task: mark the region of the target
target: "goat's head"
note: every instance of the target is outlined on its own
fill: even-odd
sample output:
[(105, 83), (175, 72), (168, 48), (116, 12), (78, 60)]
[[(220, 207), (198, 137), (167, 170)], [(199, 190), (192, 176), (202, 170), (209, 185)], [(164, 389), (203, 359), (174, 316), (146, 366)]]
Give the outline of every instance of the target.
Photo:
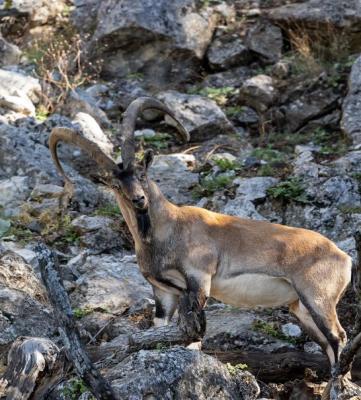
[(140, 97), (132, 102), (124, 113), (122, 127), (122, 145), (121, 149), (122, 163), (117, 164), (109, 157), (94, 143), (78, 134), (74, 131), (68, 128), (54, 128), (49, 139), (49, 147), (55, 164), (59, 172), (64, 178), (67, 184), (71, 184), (71, 182), (64, 172), (57, 155), (57, 144), (61, 141), (77, 146), (87, 153), (97, 164), (102, 171), (102, 178), (108, 185), (118, 189), (125, 198), (135, 209), (145, 211), (148, 207), (148, 199), (146, 187), (146, 181), (147, 171), (153, 160), (153, 154), (152, 150), (147, 150), (141, 163), (136, 162), (135, 155), (135, 144), (134, 133), (137, 117), (146, 110), (151, 109), (156, 109), (168, 115), (176, 122), (177, 130), (177, 137), (183, 141), (189, 141), (189, 134), (170, 109), (158, 100), (148, 97)]

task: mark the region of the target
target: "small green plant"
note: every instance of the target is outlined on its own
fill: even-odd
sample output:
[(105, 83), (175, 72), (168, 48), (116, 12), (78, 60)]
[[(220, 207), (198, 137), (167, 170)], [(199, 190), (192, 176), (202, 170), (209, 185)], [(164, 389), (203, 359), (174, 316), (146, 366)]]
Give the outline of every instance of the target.
[[(72, 378), (68, 383), (63, 389), (63, 394), (66, 398), (70, 398), (72, 400), (77, 400), (83, 393), (88, 392), (90, 392), (88, 388), (83, 381), (83, 380), (76, 378)], [(90, 398), (95, 400), (95, 399), (92, 395)]]
[(144, 74), (140, 72), (136, 72), (132, 73), (129, 73), (126, 77), (127, 79), (141, 81), (144, 79)]
[(199, 184), (194, 187), (192, 192), (193, 198), (198, 199), (203, 197), (207, 197), (212, 195), (216, 192), (220, 190), (225, 189), (231, 185), (233, 181), (233, 177), (226, 175), (219, 175), (215, 177), (207, 176), (201, 180), (200, 184)]
[(121, 213), (119, 208), (117, 204), (112, 203), (108, 203), (103, 206), (99, 207), (94, 213), (94, 215), (98, 216), (113, 217), (121, 217)]
[(319, 154), (327, 156), (338, 155), (342, 155), (346, 153), (348, 148), (348, 142), (347, 138), (343, 135), (338, 133), (333, 133), (321, 128), (313, 130), (311, 137), (314, 143), (320, 146), (320, 148), (318, 151)]
[(340, 211), (344, 214), (361, 214), (361, 207), (359, 206), (344, 205), (340, 205), (339, 208)]
[(237, 375), (238, 372), (241, 371), (248, 369), (248, 365), (246, 364), (238, 363), (240, 364), (233, 365), (229, 363), (226, 363), (226, 367), (231, 376), (233, 376)]
[(88, 308), (74, 308), (73, 310), (73, 314), (75, 318), (80, 319), (92, 313), (93, 311), (92, 309)]
[(44, 105), (40, 104), (38, 108), (36, 110), (36, 119), (42, 122), (44, 121), (48, 118), (49, 114), (49, 112)]
[(213, 160), (215, 164), (219, 167), (219, 169), (223, 172), (231, 170), (237, 170), (241, 168), (241, 166), (239, 162), (225, 158), (218, 158)]
[(33, 239), (34, 235), (30, 230), (17, 221), (12, 219), (10, 228), (7, 232), (7, 236), (10, 237), (12, 236), (23, 245), (29, 242)]
[(5, 0), (4, 3), (4, 9), (6, 10), (11, 9), (13, 5), (13, 1), (11, 0)]
[(258, 148), (252, 151), (251, 155), (256, 158), (260, 160), (263, 160), (269, 162), (284, 162), (285, 160), (285, 155), (279, 151), (274, 149), (270, 147), (267, 147), (263, 148)]
[(206, 87), (204, 88), (193, 88), (188, 91), (189, 94), (198, 94), (209, 98), (215, 101), (217, 104), (222, 105), (226, 104), (229, 98), (234, 95), (238, 93), (238, 89), (237, 89), (233, 87), (224, 87), (218, 88), (210, 87)]
[(234, 118), (243, 113), (244, 107), (242, 106), (228, 106), (230, 107), (226, 107), (225, 112), (228, 118)]
[(276, 185), (271, 187), (267, 189), (267, 192), (272, 198), (287, 201), (294, 200), (303, 203), (308, 203), (308, 200), (305, 194), (305, 190), (301, 183), (300, 179), (294, 177), (287, 180), (281, 182)]
[(157, 133), (156, 135), (149, 137), (143, 137), (142, 140), (147, 143), (159, 150), (167, 148), (169, 140), (171, 137), (169, 134), (165, 133)]
[(278, 339), (286, 341), (292, 344), (296, 344), (299, 343), (299, 339), (286, 335), (281, 331), (278, 328), (274, 323), (271, 323), (260, 320), (255, 320), (252, 325), (253, 330), (263, 333)]

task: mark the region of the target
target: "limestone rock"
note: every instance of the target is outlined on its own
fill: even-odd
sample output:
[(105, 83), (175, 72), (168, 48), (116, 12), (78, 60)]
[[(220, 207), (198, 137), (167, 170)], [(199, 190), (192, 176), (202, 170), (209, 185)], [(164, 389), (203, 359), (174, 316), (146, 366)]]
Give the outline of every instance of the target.
[(343, 114), (341, 124), (341, 126), (345, 133), (351, 137), (353, 141), (354, 147), (359, 147), (361, 144), (361, 55), (355, 62), (352, 67), (351, 73), (349, 78), (348, 93), (343, 103)]
[(266, 110), (275, 103), (278, 97), (278, 93), (275, 87), (273, 80), (270, 76), (264, 75), (257, 75), (245, 81), (240, 89), (240, 101), (244, 104), (253, 108), (260, 111), (264, 111)]
[(21, 52), (19, 48), (15, 45), (8, 42), (0, 35), (0, 67), (10, 65), (14, 65), (19, 63), (21, 55)]
[[(170, 91), (162, 92), (157, 95), (158, 99), (164, 102), (170, 109), (174, 111), (176, 115), (188, 130), (191, 136), (191, 140), (195, 141), (208, 139), (220, 134), (235, 133), (235, 129), (217, 104), (213, 100), (197, 95), (190, 95), (171, 90)], [(172, 123), (172, 120), (166, 116), (166, 120)]]
[(171, 201), (177, 204), (193, 203), (193, 201), (191, 197), (190, 188), (198, 182), (198, 175), (191, 170), (195, 167), (195, 159), (193, 155), (187, 154), (170, 154), (168, 155), (159, 155), (155, 157), (153, 165), (150, 168), (149, 174), (151, 178), (156, 181), (164, 195)]
[(79, 277), (76, 282), (76, 288), (70, 296), (73, 307), (84, 309), (97, 310), (121, 314), (131, 306), (142, 299), (153, 297), (151, 287), (143, 277), (140, 272), (134, 256), (123, 256), (118, 254), (116, 255), (108, 255), (88, 256), (85, 261), (82, 261), (74, 266), (79, 273)]
[(207, 59), (210, 66), (213, 70), (225, 70), (242, 64), (246, 64), (250, 61), (251, 57), (249, 52), (247, 48), (242, 41), (242, 39), (237, 35), (223, 35), (215, 39), (210, 46), (207, 52)]
[(79, 0), (76, 4), (76, 25), (93, 29), (92, 47), (96, 49), (94, 57), (106, 59), (103, 65), (103, 73), (116, 78), (123, 77), (133, 73), (141, 73), (159, 86), (166, 83), (183, 81), (191, 76), (199, 68), (201, 60), (211, 40), (215, 26), (215, 15), (211, 9), (204, 8), (200, 11), (196, 0), (180, 0), (170, 3), (166, 0), (162, 0), (155, 2), (151, 0), (122, 1), (108, 0), (104, 1), (92, 2), (89, 7)]
[(249, 400), (256, 399), (260, 391), (259, 387), (254, 377), (248, 372), (238, 371), (232, 376), (223, 364), (217, 360), (198, 351), (176, 347), (171, 349), (159, 351), (155, 350), (151, 351), (142, 350), (128, 357), (107, 373), (107, 377), (111, 380), (113, 387), (120, 398), (124, 399), (153, 398), (172, 399), (176, 398), (183, 399), (195, 398), (201, 400), (211, 399), (224, 400), (236, 399)]
[(245, 44), (248, 48), (262, 57), (266, 60), (272, 62), (276, 62), (280, 58), (282, 53), (283, 41), (282, 32), (280, 28), (267, 22), (263, 20), (258, 23), (251, 28), (247, 33)]

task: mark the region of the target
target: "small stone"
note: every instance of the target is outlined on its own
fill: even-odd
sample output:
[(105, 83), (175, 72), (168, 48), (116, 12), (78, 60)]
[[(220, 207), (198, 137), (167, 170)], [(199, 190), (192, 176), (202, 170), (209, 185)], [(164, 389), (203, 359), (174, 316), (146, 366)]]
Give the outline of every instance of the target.
[(323, 352), (321, 346), (314, 342), (306, 342), (303, 347), (304, 347), (304, 351), (307, 353), (316, 354), (322, 354)]
[(154, 137), (156, 134), (156, 132), (152, 129), (144, 129), (140, 130), (136, 130), (134, 133), (135, 137), (139, 137), (150, 138)]
[(290, 337), (300, 337), (302, 334), (302, 332), (299, 326), (295, 324), (291, 323), (287, 323), (287, 324), (282, 325), (281, 329), (283, 334)]
[(274, 105), (278, 97), (278, 92), (275, 87), (273, 80), (270, 76), (260, 74), (245, 81), (240, 89), (240, 101), (246, 105), (251, 107), (259, 111), (266, 111), (270, 106)]

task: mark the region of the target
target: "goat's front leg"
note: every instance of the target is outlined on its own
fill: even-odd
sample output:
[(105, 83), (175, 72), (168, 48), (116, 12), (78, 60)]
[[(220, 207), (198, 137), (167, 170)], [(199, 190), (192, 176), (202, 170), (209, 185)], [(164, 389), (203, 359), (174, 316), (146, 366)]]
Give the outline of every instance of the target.
[(154, 286), (153, 287), (153, 291), (155, 299), (155, 303), (156, 307), (155, 312), (155, 316), (153, 322), (155, 327), (163, 326), (168, 325), (174, 313), (177, 306), (179, 297), (176, 294), (168, 292)]
[(191, 276), (186, 278), (187, 284), (187, 288), (181, 296), (179, 302), (179, 306), (178, 310), (179, 316), (178, 323), (182, 330), (191, 338), (200, 339), (204, 336), (206, 328), (206, 319), (204, 309), (203, 309), (209, 296), (210, 288), (210, 277), (204, 277), (201, 279)]

